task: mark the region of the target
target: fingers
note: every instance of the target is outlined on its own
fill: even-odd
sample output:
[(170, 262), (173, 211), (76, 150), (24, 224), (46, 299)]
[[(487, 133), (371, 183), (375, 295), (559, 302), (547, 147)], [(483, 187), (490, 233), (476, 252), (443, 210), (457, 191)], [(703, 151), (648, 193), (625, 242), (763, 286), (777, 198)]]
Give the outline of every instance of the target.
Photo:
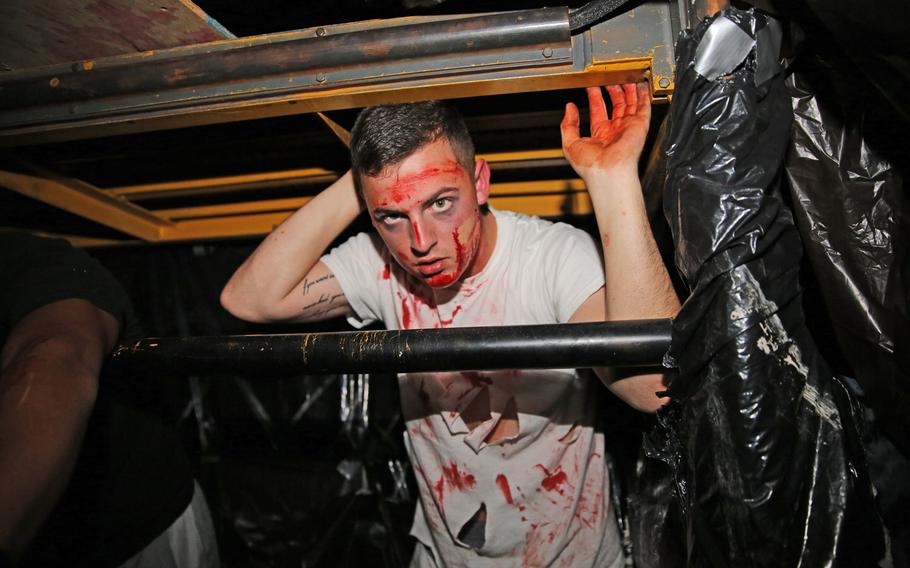
[(609, 117), (607, 113), (606, 105), (603, 98), (602, 92), (600, 87), (589, 87), (586, 89), (589, 105), (591, 131), (594, 132), (598, 126), (609, 121)]
[(614, 119), (621, 118), (626, 115), (627, 106), (622, 86), (616, 85), (610, 85), (606, 87), (609, 94), (613, 109), (612, 118)]
[(632, 83), (627, 83), (622, 85), (622, 88), (626, 103), (625, 111), (626, 115), (635, 115), (638, 109), (637, 90), (636, 84)]
[(638, 105), (637, 113), (644, 115), (648, 122), (650, 122), (651, 112), (651, 105), (650, 88), (648, 82), (643, 81), (636, 84)]
[(579, 139), (579, 125), (580, 121), (578, 108), (571, 102), (566, 105), (564, 116), (560, 126), (562, 141), (562, 146), (564, 151)]

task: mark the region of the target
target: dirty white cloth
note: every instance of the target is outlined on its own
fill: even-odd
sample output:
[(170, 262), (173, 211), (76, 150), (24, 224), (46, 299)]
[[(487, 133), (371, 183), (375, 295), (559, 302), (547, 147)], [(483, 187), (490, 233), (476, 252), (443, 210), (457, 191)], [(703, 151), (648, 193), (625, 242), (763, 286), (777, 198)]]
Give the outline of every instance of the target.
[[(603, 388), (597, 382), (580, 378), (573, 369), (446, 373), (413, 373), (399, 376), (402, 408), (406, 423), (405, 442), (419, 487), (420, 498), (411, 532), (419, 541), (411, 566), (564, 566), (612, 566), (621, 560), (619, 537), (610, 498), (603, 434), (595, 429), (594, 388)], [(433, 290), (407, 274), (397, 265), (376, 235), (359, 234), (321, 258), (336, 276), (356, 316), (350, 322), (358, 327), (379, 319), (390, 329), (565, 323), (591, 294), (603, 286), (603, 264), (598, 250), (589, 234), (570, 226), (513, 213), (493, 210), (497, 224), (497, 240), (491, 258), (481, 273), (464, 280), (456, 290)], [(479, 549), (457, 538), (482, 507), (487, 514)], [(487, 443), (502, 414), (518, 416), (518, 436)], [(469, 541), (478, 542), (476, 526)]]
[(161, 534), (141, 551), (120, 566), (120, 568), (219, 568), (221, 564), (212, 520), (202, 490), (196, 482), (193, 497), (187, 509)]

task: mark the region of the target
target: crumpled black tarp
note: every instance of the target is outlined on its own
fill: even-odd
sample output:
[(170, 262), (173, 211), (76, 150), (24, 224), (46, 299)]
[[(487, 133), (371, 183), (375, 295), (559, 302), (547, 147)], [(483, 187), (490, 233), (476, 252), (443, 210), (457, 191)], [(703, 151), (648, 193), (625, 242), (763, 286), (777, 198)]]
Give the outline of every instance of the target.
[(669, 389), (672, 401), (659, 415), (661, 427), (650, 440), (650, 453), (667, 461), (674, 470), (688, 566), (829, 566), (873, 566), (882, 553), (881, 530), (871, 506), (871, 496), (852, 400), (821, 358), (804, 322), (799, 281), (801, 243), (790, 213), (781, 198), (782, 163), (788, 143), (792, 114), (777, 56), (780, 34), (772, 20), (759, 12), (729, 8), (682, 35), (677, 46), (677, 82), (670, 114), (664, 208), (676, 246), (676, 265), (692, 292), (675, 321), (670, 356), (680, 372)]
[[(785, 164), (797, 223), (842, 352), (860, 383), (882, 429), (910, 459), (910, 391), (910, 313), (908, 309), (908, 264), (907, 200), (904, 194), (904, 174), (865, 139), (865, 110), (861, 100), (834, 102), (817, 96), (807, 77), (795, 72), (787, 83), (793, 102), (792, 144)], [(836, 75), (829, 80), (847, 82)], [(817, 70), (823, 63), (812, 61)], [(896, 135), (906, 136), (899, 128)], [(838, 91), (849, 90), (844, 84)]]

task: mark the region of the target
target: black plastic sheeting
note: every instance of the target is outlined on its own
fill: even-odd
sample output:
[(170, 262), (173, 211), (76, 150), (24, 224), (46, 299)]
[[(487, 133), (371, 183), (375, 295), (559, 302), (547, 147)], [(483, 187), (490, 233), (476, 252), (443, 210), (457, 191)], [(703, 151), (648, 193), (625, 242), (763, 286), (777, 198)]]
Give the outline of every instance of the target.
[[(674, 478), (675, 500), (669, 500), (657, 468), (649, 466), (657, 478), (649, 501), (656, 506), (644, 513), (661, 529), (638, 533), (639, 566), (827, 566), (871, 566), (883, 555), (883, 537), (874, 508), (858, 429), (857, 406), (823, 360), (805, 324), (799, 279), (802, 248), (796, 226), (781, 196), (782, 165), (789, 139), (792, 114), (783, 74), (775, 62), (780, 35), (773, 22), (761, 13), (730, 8), (682, 35), (677, 46), (677, 82), (669, 119), (664, 209), (676, 246), (676, 267), (692, 292), (674, 324), (670, 357), (680, 370), (669, 391), (673, 401), (659, 414), (660, 426), (649, 439), (649, 453), (667, 463)], [(674, 559), (672, 542), (683, 543)]]
[(910, 358), (910, 318), (907, 295), (907, 262), (906, 217), (903, 173), (864, 139), (864, 109), (860, 103), (848, 110), (834, 107), (818, 97), (806, 78), (797, 73), (787, 79), (794, 110), (793, 143), (788, 154), (786, 171), (792, 196), (795, 216), (843, 355), (860, 383), (880, 425), (906, 456), (910, 456), (910, 393)]

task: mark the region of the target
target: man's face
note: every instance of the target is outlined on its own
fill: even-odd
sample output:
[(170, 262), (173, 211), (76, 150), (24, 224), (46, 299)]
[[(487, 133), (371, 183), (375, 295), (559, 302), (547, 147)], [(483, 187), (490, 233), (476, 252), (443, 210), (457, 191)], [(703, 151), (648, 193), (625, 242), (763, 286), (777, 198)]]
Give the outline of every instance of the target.
[(441, 139), (422, 147), (398, 164), (388, 168), (375, 177), (363, 176), (361, 182), (364, 198), (373, 223), (394, 258), (408, 272), (432, 287), (444, 288), (460, 280), (470, 268), (478, 252), (483, 237), (479, 205), (485, 203), (488, 195), (489, 170), (479, 160), (475, 177), (459, 163), (448, 141)]

